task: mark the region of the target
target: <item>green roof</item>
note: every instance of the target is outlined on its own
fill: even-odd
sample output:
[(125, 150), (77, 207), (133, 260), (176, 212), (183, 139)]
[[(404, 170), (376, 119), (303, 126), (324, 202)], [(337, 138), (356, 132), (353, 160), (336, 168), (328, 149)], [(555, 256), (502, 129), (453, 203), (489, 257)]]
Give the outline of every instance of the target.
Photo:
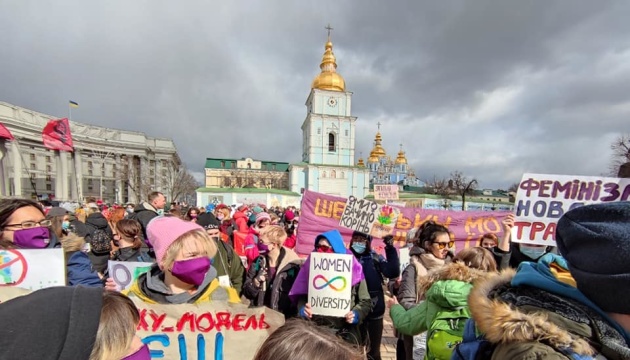
[(211, 188), (204, 187), (196, 189), (197, 192), (208, 193), (232, 193), (230, 192), (237, 193), (266, 193), (286, 195), (295, 196), (300, 196), (300, 194), (288, 190), (274, 189), (270, 189), (248, 188)]
[[(240, 160), (244, 160), (245, 158), (238, 159), (218, 158), (206, 158), (205, 168), (218, 169), (232, 169), (232, 166), (236, 167), (236, 163)], [(289, 163), (284, 162), (272, 161), (266, 161), (252, 159), (255, 161), (261, 161), (261, 169), (250, 169), (256, 171), (273, 171), (284, 172), (288, 171)], [(249, 169), (237, 169), (240, 170), (251, 170)]]

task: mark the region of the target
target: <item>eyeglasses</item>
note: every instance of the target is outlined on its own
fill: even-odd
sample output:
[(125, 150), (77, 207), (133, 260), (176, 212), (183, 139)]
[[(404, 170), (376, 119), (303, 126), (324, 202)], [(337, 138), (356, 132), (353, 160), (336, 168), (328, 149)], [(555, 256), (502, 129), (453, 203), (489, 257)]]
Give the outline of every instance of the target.
[(438, 248), (438, 249), (442, 250), (446, 248), (446, 247), (451, 248), (454, 246), (454, 241), (449, 241), (448, 243), (444, 242), (435, 242), (432, 244), (437, 244)]
[(328, 251), (329, 250), (333, 248), (331, 246), (323, 245), (318, 245), (317, 248), (324, 251)]
[(51, 220), (45, 219), (38, 222), (32, 221), (25, 221), (21, 223), (17, 224), (9, 224), (5, 225), (5, 229), (7, 227), (19, 227), (23, 229), (27, 229), (36, 227), (37, 226), (46, 227), (51, 226), (52, 222)]

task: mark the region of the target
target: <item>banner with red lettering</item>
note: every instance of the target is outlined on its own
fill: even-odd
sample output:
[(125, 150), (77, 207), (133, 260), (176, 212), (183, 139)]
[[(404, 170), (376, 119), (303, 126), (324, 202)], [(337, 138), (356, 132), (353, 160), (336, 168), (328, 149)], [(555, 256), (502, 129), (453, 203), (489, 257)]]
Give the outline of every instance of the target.
[[(410, 229), (419, 227), (424, 221), (432, 220), (442, 224), (449, 228), (454, 237), (456, 244), (456, 250), (476, 246), (480, 236), (486, 233), (493, 233), (500, 237), (502, 233), (501, 221), (511, 212), (497, 211), (492, 212), (486, 211), (457, 211), (411, 208), (398, 208), (400, 212), (394, 228), (395, 244), (399, 248), (404, 246), (407, 233)], [(301, 254), (307, 254), (312, 251), (315, 237), (323, 232), (332, 229), (338, 229), (348, 244), (353, 231), (340, 226), (339, 222), (343, 214), (347, 199), (306, 190), (302, 198), (300, 219), (297, 240), (296, 251)], [(372, 243), (372, 248), (379, 252), (383, 252), (383, 243), (381, 239), (375, 239)]]
[(557, 222), (563, 214), (574, 208), (586, 205), (605, 202), (626, 201), (630, 199), (630, 179), (624, 179), (603, 177), (560, 175), (536, 174), (524, 174), (519, 186), (515, 202), (516, 215), (514, 227), (512, 231), (512, 242), (556, 246), (555, 233)]
[(65, 119), (54, 120), (50, 120), (45, 127), (42, 132), (43, 143), (45, 147), (51, 150), (67, 151), (72, 152), (73, 150), (73, 142), (68, 119), (64, 118)]

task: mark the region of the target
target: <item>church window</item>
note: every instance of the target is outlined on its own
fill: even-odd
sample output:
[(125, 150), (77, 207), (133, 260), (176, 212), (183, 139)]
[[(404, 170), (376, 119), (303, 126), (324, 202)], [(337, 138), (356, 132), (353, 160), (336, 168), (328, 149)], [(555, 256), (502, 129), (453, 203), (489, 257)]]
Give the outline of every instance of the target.
[(317, 130), (317, 134), (320, 135), (321, 135), (321, 128), (318, 128)]
[(345, 173), (342, 171), (340, 174), (340, 178), (342, 179), (345, 178)]
[(335, 151), (336, 147), (335, 140), (335, 134), (331, 132), (331, 133), (328, 134), (328, 150), (331, 151)]
[(336, 177), (336, 172), (337, 171), (333, 170), (331, 172), (331, 178), (335, 179)]
[(247, 163), (247, 168), (250, 169), (251, 169), (251, 163)]
[(220, 164), (221, 168), (225, 168), (225, 161), (221, 161)]
[(325, 170), (324, 172), (323, 170), (322, 174), (322, 178), (326, 178), (327, 175)]

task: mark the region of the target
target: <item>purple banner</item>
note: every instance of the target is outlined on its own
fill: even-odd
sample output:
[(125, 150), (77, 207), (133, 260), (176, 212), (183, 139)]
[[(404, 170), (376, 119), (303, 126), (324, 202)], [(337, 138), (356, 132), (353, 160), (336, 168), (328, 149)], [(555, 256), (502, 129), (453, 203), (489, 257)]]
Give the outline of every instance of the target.
[[(394, 232), (396, 248), (405, 245), (407, 233), (410, 229), (419, 227), (425, 221), (432, 220), (447, 227), (455, 237), (456, 251), (466, 248), (477, 246), (477, 241), (482, 234), (491, 233), (502, 236), (501, 220), (511, 212), (465, 211), (454, 211), (399, 207), (401, 213), (397, 220)], [(338, 226), (346, 203), (346, 199), (310, 191), (305, 191), (302, 198), (300, 219), (296, 249), (299, 254), (309, 254), (313, 249), (314, 240), (317, 235), (332, 229), (338, 229), (344, 238), (347, 246), (352, 234), (352, 230)], [(381, 253), (383, 252), (383, 243), (381, 239), (373, 239), (372, 248)]]

